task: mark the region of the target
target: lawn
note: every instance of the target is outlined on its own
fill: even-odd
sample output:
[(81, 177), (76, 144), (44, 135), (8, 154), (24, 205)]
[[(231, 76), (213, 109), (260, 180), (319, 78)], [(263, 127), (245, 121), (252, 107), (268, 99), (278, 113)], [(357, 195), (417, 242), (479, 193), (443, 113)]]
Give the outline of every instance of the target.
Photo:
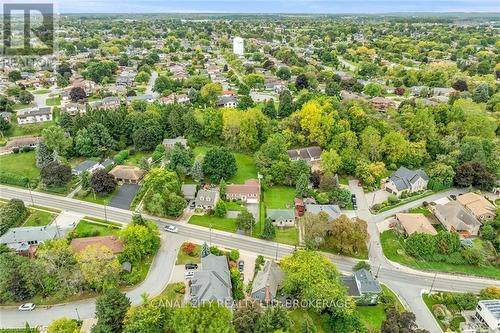
[(264, 193), (264, 203), (267, 208), (272, 209), (276, 209), (293, 208), (293, 202), (295, 195), (295, 189), (291, 187), (281, 186), (274, 186), (267, 189)]
[(53, 98), (48, 98), (46, 101), (46, 105), (49, 106), (60, 106), (61, 104), (61, 98), (59, 97), (55, 97)]
[(14, 124), (14, 125), (10, 131), (9, 129), (8, 136), (10, 137), (23, 136), (28, 135), (32, 135), (36, 136), (40, 134), (43, 129), (57, 124), (56, 123), (55, 121), (45, 121), (45, 122), (37, 124), (30, 124), (22, 125)]
[(16, 104), (12, 106), (12, 110), (15, 111), (23, 109), (28, 108), (34, 107), (35, 105), (34, 103), (26, 104), (22, 104), (18, 103), (20, 104)]
[[(385, 255), (388, 259), (410, 267), (421, 270), (436, 271), (450, 273), (457, 273), (487, 277), (496, 279), (500, 279), (500, 270), (493, 266), (477, 266), (464, 264), (456, 265), (440, 262), (435, 262), (420, 260), (418, 260), (406, 254), (403, 248), (403, 239), (398, 237), (395, 231), (391, 230), (383, 232), (380, 236), (381, 244)], [(475, 246), (481, 246), (475, 243)]]
[(40, 172), (35, 163), (35, 151), (28, 152), (21, 152), (17, 154), (12, 153), (0, 156), (0, 172), (6, 172), (22, 176), (25, 176), (32, 180), (39, 178)]
[(50, 93), (50, 90), (46, 89), (42, 89), (38, 90), (31, 92), (36, 95), (40, 95)]
[(236, 211), (240, 211), (245, 207), (240, 203), (242, 202), (234, 201), (226, 201), (226, 208), (229, 212), (229, 210)]
[(182, 245), (178, 253), (176, 264), (177, 265), (183, 265), (189, 263), (200, 263), (201, 261), (200, 252), (201, 254), (201, 246), (196, 244), (195, 245), (194, 255), (189, 255), (185, 253), (182, 249)]
[[(357, 306), (356, 310), (360, 317), (363, 322), (371, 333), (380, 332), (380, 330), (382, 323), (386, 318), (384, 306), (383, 304), (378, 304), (375, 306)], [(389, 288), (384, 285), (381, 285), (384, 294), (390, 295), (394, 298), (396, 307), (400, 312), (404, 311), (405, 309), (397, 297)]]
[(133, 155), (129, 155), (129, 157), (125, 160), (124, 164), (127, 165), (133, 165), (138, 166), (140, 161), (144, 158), (148, 158), (150, 155), (150, 153), (136, 151)]
[[(233, 151), (232, 152), (236, 160), (237, 170), (236, 174), (225, 182), (229, 183), (242, 184), (247, 180), (257, 178), (257, 170), (253, 156), (248, 154), (240, 153)], [(206, 153), (212, 147), (199, 146), (193, 149), (194, 156), (197, 158), (203, 157)]]
[(23, 224), (22, 226), (24, 227), (33, 226), (44, 226), (49, 224), (53, 221), (56, 216), (55, 214), (39, 210), (31, 209), (30, 210), (30, 214)]
[(116, 235), (119, 230), (117, 227), (113, 227), (110, 223), (108, 226), (101, 224), (94, 223), (90, 221), (85, 220), (81, 220), (77, 225), (74, 231), (76, 237), (84, 237), (99, 236)]
[(149, 271), (152, 262), (154, 258), (154, 255), (150, 255), (140, 261), (138, 265), (132, 265), (132, 272), (121, 272), (121, 279), (131, 286), (136, 285), (141, 282), (145, 280)]
[(201, 215), (193, 215), (190, 219), (188, 223), (205, 227), (211, 227), (218, 230), (226, 231), (235, 233), (236, 229), (236, 219), (224, 218), (220, 218), (215, 216)]
[(154, 301), (165, 301), (170, 302), (170, 305), (175, 306), (179, 306), (183, 304), (184, 294), (182, 290), (186, 291), (186, 287), (184, 283), (180, 282), (181, 283), (176, 283), (168, 284), (166, 288), (163, 290), (161, 294), (157, 296), (152, 299)]
[(75, 196), (76, 199), (99, 204), (103, 205), (107, 205), (116, 193), (118, 193), (119, 187), (118, 185), (115, 190), (111, 193), (107, 195), (103, 196), (101, 196), (92, 192), (82, 191), (82, 190), (78, 192)]
[(289, 315), (292, 322), (290, 333), (301, 333), (302, 324), (306, 319), (307, 317), (311, 318), (313, 322), (316, 327), (318, 333), (322, 333), (326, 331), (324, 327), (322, 322), (321, 315), (311, 310), (299, 308), (289, 311)]

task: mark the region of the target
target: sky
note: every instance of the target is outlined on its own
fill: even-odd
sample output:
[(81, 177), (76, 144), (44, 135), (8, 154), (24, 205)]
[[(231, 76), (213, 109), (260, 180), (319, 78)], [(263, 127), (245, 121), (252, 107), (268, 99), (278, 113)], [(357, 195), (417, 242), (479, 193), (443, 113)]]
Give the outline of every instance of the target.
[[(500, 0), (213, 0), (84, 0), (55, 0), (60, 13), (190, 13), (204, 12), (219, 13), (314, 13), (318, 14), (333, 13), (380, 13), (403, 12), (500, 12)], [(5, 0), (5, 2), (23, 2), (26, 0)], [(39, 2), (49, 2), (52, 0), (43, 0)]]

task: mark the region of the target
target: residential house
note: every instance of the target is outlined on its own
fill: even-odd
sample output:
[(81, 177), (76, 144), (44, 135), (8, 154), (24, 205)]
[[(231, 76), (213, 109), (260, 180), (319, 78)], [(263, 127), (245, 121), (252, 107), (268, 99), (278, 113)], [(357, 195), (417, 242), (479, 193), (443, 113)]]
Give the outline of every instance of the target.
[(85, 92), (87, 97), (89, 97), (92, 93), (96, 92), (98, 88), (96, 84), (92, 81), (88, 80), (75, 80), (72, 84), (72, 86), (68, 89), (66, 90), (71, 91), (72, 88), (78, 88), (76, 87), (82, 88)]
[(289, 158), (293, 161), (299, 160), (303, 160), (307, 162), (313, 169), (319, 169), (319, 162), (321, 161), (321, 157), (322, 149), (318, 146), (314, 146), (312, 147), (300, 148), (288, 150), (288, 154)]
[(108, 173), (112, 174), (118, 182), (133, 184), (137, 184), (143, 177), (145, 173), (145, 171), (135, 166), (117, 165)]
[(418, 213), (396, 213), (396, 219), (398, 222), (400, 227), (408, 236), (414, 233), (423, 233), (427, 234), (436, 235), (437, 232), (432, 225), (425, 215)]
[(314, 214), (318, 214), (323, 213), (327, 215), (329, 219), (328, 220), (329, 222), (335, 220), (341, 215), (341, 211), (339, 206), (337, 205), (330, 204), (326, 205), (314, 204), (306, 204), (305, 207), (306, 212)]
[(473, 215), (478, 219), (483, 222), (487, 220), (494, 220), (496, 216), (495, 212), (496, 208), (494, 205), (481, 195), (471, 192), (469, 192), (458, 196), (456, 200), (469, 212)]
[(174, 148), (177, 143), (181, 145), (186, 148), (188, 147), (188, 140), (183, 137), (179, 137), (172, 139), (168, 139), (168, 138), (163, 140), (163, 145), (165, 148), (166, 149), (170, 149)]
[(198, 305), (214, 301), (220, 304), (232, 305), (232, 286), (229, 268), (226, 256), (216, 256), (210, 253), (209, 255), (201, 258), (201, 271), (194, 272), (190, 289), (192, 298), (191, 299), (192, 305)]
[(412, 193), (425, 190), (427, 186), (429, 179), (424, 171), (420, 169), (416, 170), (411, 170), (404, 167), (401, 167), (391, 175), (384, 185), (385, 190), (399, 197), (403, 192)]
[(120, 239), (115, 236), (97, 236), (95, 237), (76, 238), (71, 241), (70, 245), (75, 253), (79, 253), (89, 246), (102, 246), (106, 247), (114, 254), (118, 254), (124, 252), (124, 244)]
[(75, 103), (69, 103), (62, 107), (62, 111), (67, 113), (71, 116), (76, 116), (77, 114), (81, 114), (86, 112), (86, 108), (85, 104)]
[(488, 327), (489, 332), (493, 332), (498, 333), (500, 330), (500, 300), (496, 299), (497, 300), (480, 300), (477, 305), (476, 308), (475, 318), (484, 325)]
[(219, 191), (202, 189), (200, 190), (199, 190), (196, 196), (195, 203), (196, 208), (210, 210), (210, 209), (214, 209), (216, 204), (220, 197)]
[(0, 112), (0, 117), (2, 117), (5, 121), (10, 122), (12, 117), (12, 112), (3, 111), (5, 112)]
[(249, 179), (243, 184), (233, 184), (227, 185), (226, 190), (226, 198), (229, 200), (240, 200), (247, 203), (258, 203), (260, 200), (260, 194), (261, 190), (260, 181), (257, 179)]
[(228, 95), (224, 95), (219, 97), (216, 103), (217, 107), (233, 108), (237, 108), (238, 106), (238, 101), (236, 97), (234, 96)]
[(302, 216), (305, 212), (305, 205), (316, 204), (316, 200), (313, 198), (309, 198), (311, 197), (307, 198), (294, 198), (294, 204), (297, 216)]
[(252, 285), (251, 298), (257, 300), (264, 304), (272, 304), (276, 298), (278, 290), (282, 283), (284, 276), (284, 274), (280, 267), (273, 261), (266, 261), (262, 270), (259, 270), (254, 279)]
[(86, 160), (80, 163), (72, 169), (72, 174), (78, 176), (85, 172), (87, 172), (91, 173), (97, 170), (106, 168), (102, 165), (102, 164), (96, 161), (90, 160)]
[(10, 249), (15, 251), (19, 254), (28, 256), (32, 256), (36, 251), (37, 246), (48, 240), (53, 240), (65, 237), (65, 233), (57, 226), (37, 226), (35, 227), (24, 227), (10, 228), (5, 234), (0, 237), (0, 244), (5, 244)]
[(9, 140), (5, 146), (0, 147), (0, 154), (3, 154), (10, 153), (15, 149), (21, 149), (25, 147), (28, 147), (33, 149), (37, 147), (41, 139), (40, 137), (28, 136), (22, 136), (20, 137), (14, 137)]
[(43, 122), (52, 121), (52, 111), (51, 107), (41, 107), (39, 108), (35, 108), (22, 112), (17, 112), (17, 120), (19, 124), (30, 124)]
[(433, 88), (432, 89), (432, 94), (435, 96), (444, 96), (448, 97), (450, 94), (455, 92), (456, 91), (454, 88), (440, 87), (435, 87)]
[(112, 96), (108, 96), (108, 97), (103, 98), (101, 104), (102, 108), (107, 109), (114, 109), (120, 107), (121, 104), (119, 99), (116, 97)]
[(382, 289), (378, 281), (374, 279), (371, 272), (363, 268), (353, 273), (355, 274), (351, 276), (343, 276), (342, 281), (347, 288), (348, 295), (352, 297), (356, 300), (358, 304), (363, 305), (374, 305), (378, 303), (378, 299), (380, 294), (382, 293)]
[(431, 207), (432, 211), (445, 228), (450, 232), (456, 232), (465, 237), (474, 236), (478, 234), (481, 223), (459, 203), (455, 201), (451, 201), (445, 204), (437, 204)]
[(273, 225), (280, 227), (291, 227), (295, 226), (295, 213), (293, 209), (267, 209), (267, 210), (266, 214), (267, 218), (271, 219)]
[(135, 96), (131, 96), (127, 97), (127, 104), (129, 104), (133, 102), (134, 101), (144, 101), (148, 103), (150, 103), (154, 102), (155, 99), (153, 95), (149, 94), (144, 94), (146, 95)]
[(165, 97), (161, 97), (159, 100), (159, 103), (166, 105), (175, 104), (175, 103), (182, 104), (190, 102), (188, 95), (184, 94), (169, 94), (171, 95)]
[(371, 99), (371, 103), (372, 105), (377, 111), (382, 112), (386, 112), (390, 108), (394, 108), (396, 105), (394, 101), (388, 98), (380, 97), (375, 97)]
[(193, 200), (196, 198), (197, 186), (194, 184), (183, 184), (181, 187), (181, 191), (185, 199), (189, 201), (192, 200)]

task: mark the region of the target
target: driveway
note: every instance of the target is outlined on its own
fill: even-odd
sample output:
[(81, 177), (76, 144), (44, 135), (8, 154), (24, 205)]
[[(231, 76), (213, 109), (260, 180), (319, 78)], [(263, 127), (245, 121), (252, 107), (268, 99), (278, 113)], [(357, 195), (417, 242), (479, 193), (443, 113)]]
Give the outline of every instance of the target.
[(385, 190), (381, 189), (371, 192), (365, 193), (366, 200), (369, 206), (370, 207), (371, 207), (376, 204), (381, 203), (388, 199), (390, 193)]
[(68, 211), (62, 211), (51, 224), (59, 227), (63, 229), (71, 229), (75, 227), (78, 222), (85, 216), (82, 214), (80, 214)]
[(123, 184), (120, 188), (118, 193), (113, 197), (109, 204), (109, 206), (128, 210), (135, 196), (140, 188), (140, 186), (136, 184)]
[(259, 204), (257, 203), (246, 203), (245, 205), (248, 210), (254, 217), (257, 222), (259, 218)]

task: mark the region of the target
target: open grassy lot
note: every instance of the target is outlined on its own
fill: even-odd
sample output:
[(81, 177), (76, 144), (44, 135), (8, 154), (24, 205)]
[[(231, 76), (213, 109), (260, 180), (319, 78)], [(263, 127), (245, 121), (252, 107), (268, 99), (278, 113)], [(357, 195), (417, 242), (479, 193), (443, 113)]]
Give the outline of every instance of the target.
[(111, 193), (107, 195), (103, 196), (101, 196), (92, 192), (81, 191), (76, 194), (75, 197), (77, 199), (103, 205), (107, 205), (116, 193), (118, 193), (119, 187), (118, 185), (115, 190)]
[(183, 291), (185, 292), (186, 287), (184, 283), (180, 282), (181, 283), (176, 283), (168, 284), (167, 287), (163, 290), (161, 294), (152, 299), (154, 301), (168, 301), (174, 303), (171, 305), (180, 305), (183, 303), (184, 295)]
[(40, 176), (40, 172), (35, 163), (35, 151), (31, 151), (29, 152), (21, 152), (17, 154), (12, 153), (0, 156), (0, 172), (6, 172), (22, 176), (25, 176), (32, 180), (37, 178)]
[(180, 250), (179, 250), (177, 258), (176, 265), (183, 265), (189, 263), (200, 263), (201, 261), (201, 245), (199, 245), (195, 244), (195, 249), (192, 256), (185, 253), (182, 249), (183, 247), (181, 246)]
[[(360, 317), (363, 322), (369, 330), (371, 332), (375, 333), (380, 332), (381, 324), (386, 318), (384, 306), (383, 304), (378, 304), (374, 306), (357, 306), (356, 310)], [(384, 285), (381, 285), (384, 294), (391, 296), (395, 302), (395, 307), (401, 312), (405, 310), (405, 309), (395, 294), (389, 288)]]
[(308, 317), (312, 319), (313, 322), (316, 327), (318, 333), (321, 333), (326, 331), (323, 325), (322, 319), (320, 315), (314, 311), (301, 308), (299, 308), (289, 311), (289, 315), (292, 322), (290, 333), (301, 333), (302, 324)]
[(121, 272), (121, 279), (129, 285), (135, 285), (144, 281), (147, 276), (149, 269), (154, 258), (154, 255), (150, 255), (140, 261), (139, 264), (132, 265), (132, 272)]
[(7, 134), (10, 137), (20, 136), (31, 135), (36, 135), (34, 136), (40, 135), (43, 129), (57, 124), (56, 123), (55, 121), (47, 121), (42, 123), (36, 124), (32, 124), (20, 125), (16, 124), (11, 128)]
[(98, 236), (117, 235), (120, 229), (110, 224), (106, 225), (94, 223), (91, 221), (81, 220), (77, 225), (74, 231), (76, 237), (85, 237)]
[(278, 209), (293, 208), (293, 202), (295, 195), (295, 189), (291, 187), (281, 186), (274, 186), (267, 189), (264, 193), (264, 203), (267, 209)]
[(24, 227), (33, 226), (44, 226), (49, 224), (55, 219), (56, 215), (56, 214), (51, 213), (39, 210), (31, 209), (30, 210), (30, 214), (23, 224), (22, 226)]
[[(403, 247), (403, 239), (398, 237), (397, 233), (392, 230), (384, 231), (380, 236), (381, 242), (384, 254), (388, 259), (410, 267), (421, 270), (436, 271), (451, 273), (457, 273), (487, 277), (496, 279), (500, 279), (500, 270), (493, 266), (476, 266), (464, 264), (458, 265), (451, 264), (440, 262), (435, 262), (420, 260), (418, 260), (406, 254)], [(482, 248), (481, 240), (475, 240), (474, 246), (481, 250)]]
[(12, 110), (15, 111), (27, 108), (30, 108), (35, 106), (35, 103), (24, 104), (18, 103), (12, 106)]
[(60, 106), (61, 104), (61, 98), (59, 97), (55, 97), (53, 98), (48, 98), (46, 101), (46, 105), (49, 106)]
[(31, 93), (38, 95), (40, 95), (50, 93), (50, 90), (46, 89), (42, 89), (34, 91)]
[(152, 154), (145, 152), (136, 151), (133, 155), (129, 155), (129, 157), (125, 160), (124, 164), (127, 165), (133, 165), (138, 166), (140, 161), (144, 158), (148, 158)]
[(224, 218), (220, 218), (215, 216), (199, 215), (193, 215), (190, 219), (188, 223), (205, 227), (211, 227), (215, 229), (225, 231), (232, 232), (236, 232), (236, 219)]

